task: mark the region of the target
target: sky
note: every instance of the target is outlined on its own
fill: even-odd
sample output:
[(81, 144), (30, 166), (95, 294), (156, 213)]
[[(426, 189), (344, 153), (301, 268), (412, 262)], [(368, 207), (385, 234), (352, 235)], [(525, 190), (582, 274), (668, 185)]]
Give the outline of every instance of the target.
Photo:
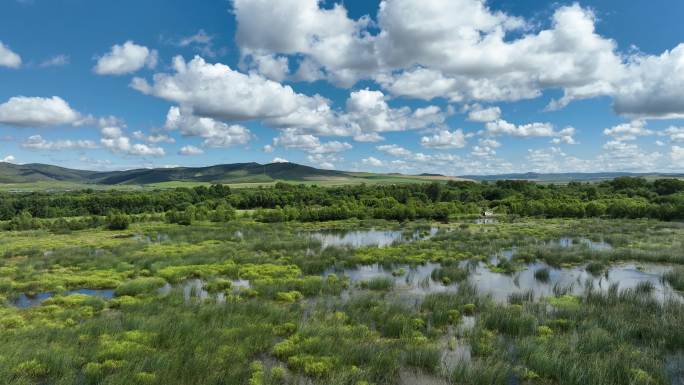
[(530, 0), (200, 0), (0, 0), (0, 161), (15, 163), (46, 163), (73, 168), (99, 170), (206, 165), (245, 162), (294, 162), (322, 168), (356, 171), (465, 175), (522, 172), (684, 172), (684, 2), (667, 0), (597, 0), (545, 2)]

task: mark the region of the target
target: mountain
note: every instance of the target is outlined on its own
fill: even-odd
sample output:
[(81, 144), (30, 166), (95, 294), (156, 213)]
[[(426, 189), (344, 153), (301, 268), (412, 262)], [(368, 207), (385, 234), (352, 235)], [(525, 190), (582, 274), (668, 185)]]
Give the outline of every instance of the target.
[(19, 165), (0, 162), (0, 184), (10, 184), (56, 182), (66, 183), (104, 185), (144, 185), (174, 182), (213, 183), (235, 184), (240, 183), (267, 183), (277, 181), (283, 181), (299, 183), (319, 183), (336, 184), (359, 183), (398, 183), (454, 180), (494, 181), (499, 180), (526, 180), (543, 183), (566, 183), (572, 181), (597, 181), (613, 179), (620, 176), (661, 177), (675, 177), (684, 178), (684, 174), (642, 173), (609, 172), (601, 173), (531, 173), (488, 175), (471, 175), (459, 177), (452, 177), (431, 173), (417, 175), (389, 174), (380, 174), (364, 172), (351, 172), (320, 169), (294, 163), (282, 163), (260, 164), (255, 162), (216, 165), (203, 167), (187, 167), (140, 169), (107, 172), (78, 170), (43, 164), (29, 164)]
[(48, 182), (53, 181), (81, 183), (98, 173), (93, 171), (75, 170), (52, 165), (40, 164), (31, 164), (17, 165), (9, 163), (4, 163), (0, 162), (0, 183), (19, 183), (42, 182)]
[(471, 175), (461, 176), (461, 178), (480, 181), (515, 180), (524, 180), (545, 183), (565, 183), (573, 181), (587, 182), (609, 180), (625, 176), (634, 177), (657, 178), (684, 178), (684, 174), (680, 173), (640, 173), (618, 172), (579, 173), (533, 173), (517, 173), (507, 174), (485, 175)]
[[(186, 167), (143, 169), (104, 172), (77, 170), (42, 164), (32, 164), (18, 165), (7, 163), (0, 163), (0, 184), (7, 183), (66, 182), (85, 184), (114, 185), (141, 185), (170, 182), (240, 183), (265, 183), (277, 181), (302, 182), (357, 183), (367, 182), (371, 183), (384, 182), (417, 182), (438, 179), (431, 176), (418, 176), (359, 173), (320, 169), (294, 163), (273, 163), (269, 164), (247, 163), (226, 164), (203, 167)], [(457, 179), (442, 176), (440, 179)]]

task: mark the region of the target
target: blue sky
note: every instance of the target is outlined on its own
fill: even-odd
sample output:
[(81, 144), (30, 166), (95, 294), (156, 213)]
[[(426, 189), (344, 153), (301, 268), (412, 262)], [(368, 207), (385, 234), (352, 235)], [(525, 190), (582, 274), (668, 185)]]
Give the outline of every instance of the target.
[(556, 2), (457, 0), (321, 1), (311, 0), (157, 0), (112, 2), (77, 0), (3, 0), (0, 4), (0, 160), (21, 163), (37, 162), (99, 170), (244, 162), (292, 161), (325, 168), (404, 173), (434, 172), (454, 175), (536, 171), (684, 171), (684, 27), (681, 23), (684, 3), (662, 0)]

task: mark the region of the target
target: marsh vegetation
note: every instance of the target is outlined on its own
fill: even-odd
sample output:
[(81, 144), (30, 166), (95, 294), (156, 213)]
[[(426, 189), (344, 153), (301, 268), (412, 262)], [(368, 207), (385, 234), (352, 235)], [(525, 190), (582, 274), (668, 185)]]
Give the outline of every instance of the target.
[[(450, 213), (448, 220), (430, 218), (402, 222), (373, 218), (315, 221), (264, 221), (264, 212), (234, 210), (228, 204), (189, 214), (135, 213), (120, 211), (67, 232), (30, 224), (0, 233), (0, 384), (341, 384), (604, 384), (609, 385), (682, 384), (684, 341), (684, 223), (646, 219), (565, 218), (551, 219), (498, 215), (496, 221), (476, 222), (470, 214)], [(36, 218), (27, 216), (14, 220), (17, 225)]]

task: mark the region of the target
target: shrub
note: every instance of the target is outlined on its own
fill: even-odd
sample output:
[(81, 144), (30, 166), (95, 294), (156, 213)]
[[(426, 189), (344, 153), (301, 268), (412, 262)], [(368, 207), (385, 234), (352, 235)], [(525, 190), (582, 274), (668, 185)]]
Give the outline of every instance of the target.
[(116, 296), (134, 296), (149, 293), (159, 289), (167, 283), (163, 278), (157, 277), (142, 277), (122, 283), (115, 291)]
[(107, 228), (110, 230), (127, 230), (131, 222), (131, 217), (121, 212), (113, 211), (108, 214), (106, 220)]

